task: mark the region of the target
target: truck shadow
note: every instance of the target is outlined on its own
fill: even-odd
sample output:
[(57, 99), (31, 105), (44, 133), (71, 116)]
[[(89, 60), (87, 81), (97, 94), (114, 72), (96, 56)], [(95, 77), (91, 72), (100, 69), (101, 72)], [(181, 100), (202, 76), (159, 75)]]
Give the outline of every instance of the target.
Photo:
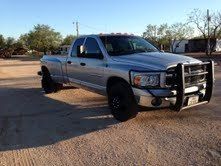
[(40, 88), (24, 89), (20, 89), (0, 88), (0, 98), (0, 151), (14, 150), (19, 149), (39, 147), (53, 144), (57, 142), (62, 141), (100, 130), (106, 129), (110, 126), (118, 123), (110, 114), (110, 112), (106, 104), (106, 100), (103, 96), (93, 97), (93, 105), (88, 102), (86, 106), (79, 104), (70, 104), (50, 98), (42, 93)]
[[(107, 105), (106, 97), (95, 95), (83, 97), (86, 95), (77, 96), (77, 102), (64, 102), (55, 98), (58, 94), (46, 95), (43, 93), (41, 88), (31, 88), (27, 89), (17, 88), (8, 88), (4, 86), (0, 86), (0, 151), (17, 150), (27, 148), (34, 148), (43, 146), (52, 145), (58, 142), (78, 137), (95, 132), (96, 131), (107, 129), (113, 125), (120, 123), (113, 118)], [(164, 111), (160, 110), (149, 109), (141, 107), (141, 112), (147, 112), (144, 116), (139, 118), (135, 123), (151, 123), (153, 124), (163, 120), (173, 120), (185, 123), (191, 121), (191, 124), (197, 123), (196, 118), (207, 120), (209, 119), (220, 120), (220, 113), (219, 109), (213, 109), (219, 106), (220, 96), (220, 83), (219, 79), (216, 83), (216, 88), (213, 99), (211, 104), (206, 106), (207, 109), (203, 110), (205, 106), (197, 107), (195, 111), (189, 110), (180, 113), (176, 113), (165, 110)], [(68, 87), (66, 88), (68, 95), (75, 91), (67, 90), (73, 87)], [(213, 115), (210, 115), (212, 112), (207, 110), (212, 110)], [(67, 95), (63, 95), (65, 98)]]

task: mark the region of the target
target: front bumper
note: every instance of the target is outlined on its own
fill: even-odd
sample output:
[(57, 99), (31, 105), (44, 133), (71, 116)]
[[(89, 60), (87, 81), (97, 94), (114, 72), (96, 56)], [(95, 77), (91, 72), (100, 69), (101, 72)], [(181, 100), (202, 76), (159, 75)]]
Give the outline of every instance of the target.
[[(149, 107), (159, 108), (166, 107), (170, 107), (176, 111), (180, 111), (180, 110), (192, 107), (199, 105), (208, 103), (210, 101), (212, 94), (214, 82), (214, 65), (213, 61), (208, 61), (210, 62), (203, 62), (204, 65), (207, 65), (207, 67), (206, 82), (202, 84), (190, 86), (191, 87), (186, 87), (185, 82), (185, 78), (184, 67), (194, 65), (192, 64), (178, 64), (176, 68), (177, 77), (176, 81), (176, 85), (177, 85), (175, 89), (166, 88), (158, 89), (144, 89), (132, 88), (136, 99), (138, 104), (142, 106)], [(192, 105), (188, 105), (188, 99), (192, 96), (193, 96), (198, 94), (199, 98), (198, 102)]]

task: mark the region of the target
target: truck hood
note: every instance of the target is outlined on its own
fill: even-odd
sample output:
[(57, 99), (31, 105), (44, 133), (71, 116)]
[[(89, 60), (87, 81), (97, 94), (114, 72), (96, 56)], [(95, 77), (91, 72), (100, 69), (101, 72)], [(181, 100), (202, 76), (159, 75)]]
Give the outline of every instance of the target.
[(148, 53), (140, 53), (127, 55), (117, 56), (112, 56), (112, 58), (113, 60), (118, 62), (125, 63), (135, 66), (142, 67), (147, 69), (158, 70), (165, 70), (170, 67), (175, 66), (179, 63), (200, 63), (201, 61), (190, 57), (176, 54), (169, 53), (155, 52), (150, 52)]

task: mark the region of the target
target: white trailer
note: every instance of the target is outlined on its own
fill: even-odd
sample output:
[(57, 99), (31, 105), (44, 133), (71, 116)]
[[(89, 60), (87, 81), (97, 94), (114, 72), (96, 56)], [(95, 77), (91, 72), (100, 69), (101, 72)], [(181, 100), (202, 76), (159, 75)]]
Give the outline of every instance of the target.
[(221, 40), (219, 39), (216, 40), (216, 44), (215, 51), (217, 52), (221, 52)]
[(188, 40), (177, 40), (175, 41), (174, 42), (172, 46), (171, 45), (172, 49), (171, 47), (171, 52), (178, 53), (182, 53), (186, 52), (187, 47), (186, 49), (187, 46), (185, 45), (188, 45)]

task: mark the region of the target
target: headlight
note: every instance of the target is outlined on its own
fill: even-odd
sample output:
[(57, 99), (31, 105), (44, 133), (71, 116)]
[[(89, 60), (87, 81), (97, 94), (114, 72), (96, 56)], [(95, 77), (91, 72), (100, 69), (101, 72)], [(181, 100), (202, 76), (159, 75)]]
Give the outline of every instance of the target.
[(134, 86), (141, 88), (149, 87), (150, 88), (156, 87), (160, 87), (160, 73), (145, 73), (133, 72), (133, 70), (130, 74), (131, 80), (131, 84)]

